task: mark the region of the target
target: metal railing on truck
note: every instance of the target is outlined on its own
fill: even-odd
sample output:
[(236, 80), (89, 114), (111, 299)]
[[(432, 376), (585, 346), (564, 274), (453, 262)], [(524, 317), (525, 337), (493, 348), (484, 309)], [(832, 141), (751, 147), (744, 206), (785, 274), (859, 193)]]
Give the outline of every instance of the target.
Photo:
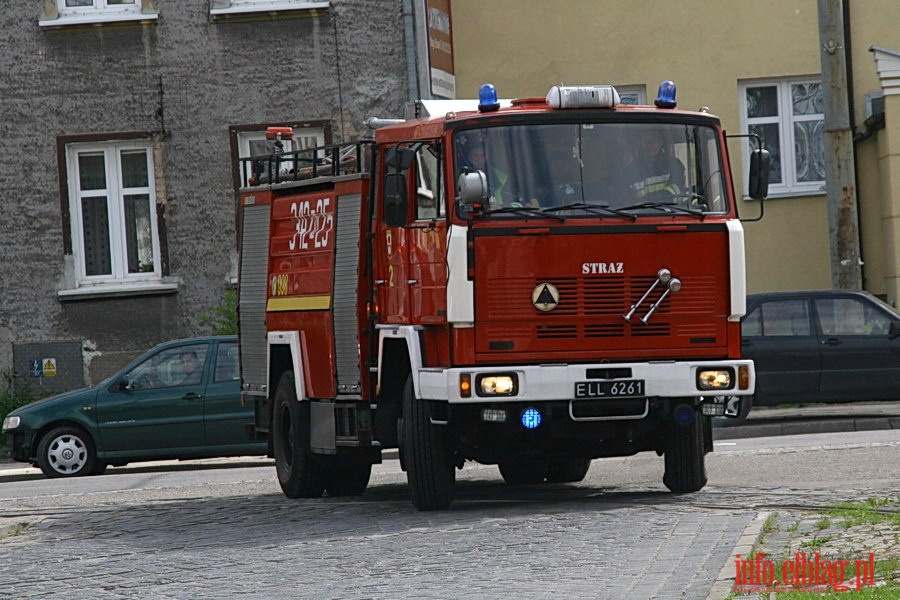
[(368, 172), (371, 161), (371, 152), (375, 142), (368, 140), (321, 146), (286, 152), (277, 151), (269, 155), (262, 155), (243, 158), (239, 160), (241, 187), (248, 187), (293, 182), (322, 177), (334, 177)]

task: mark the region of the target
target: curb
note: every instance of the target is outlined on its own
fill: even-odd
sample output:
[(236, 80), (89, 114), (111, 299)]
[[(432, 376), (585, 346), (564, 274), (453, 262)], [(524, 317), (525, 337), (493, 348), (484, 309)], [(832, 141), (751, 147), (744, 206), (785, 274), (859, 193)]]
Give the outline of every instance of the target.
[(851, 418), (833, 418), (821, 420), (775, 421), (752, 423), (737, 426), (714, 427), (713, 432), (713, 441), (729, 439), (807, 434), (900, 429), (900, 416), (887, 416), (885, 417)]
[(706, 600), (725, 600), (734, 590), (735, 573), (734, 562), (736, 555), (749, 556), (754, 546), (760, 538), (764, 524), (771, 512), (758, 512), (756, 517), (747, 525), (732, 550), (728, 558), (722, 567), (708, 595)]

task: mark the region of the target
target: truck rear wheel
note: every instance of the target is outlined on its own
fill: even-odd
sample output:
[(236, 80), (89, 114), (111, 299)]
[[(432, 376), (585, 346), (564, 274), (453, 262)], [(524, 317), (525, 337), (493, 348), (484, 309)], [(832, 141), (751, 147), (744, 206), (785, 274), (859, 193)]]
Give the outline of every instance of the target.
[(403, 394), (402, 415), (399, 421), (403, 463), (406, 469), (412, 504), (421, 511), (444, 509), (452, 503), (455, 483), (455, 467), (450, 458), (444, 426), (431, 424), (428, 401), (415, 398), (411, 376), (404, 385)]
[(547, 481), (551, 483), (571, 483), (583, 481), (591, 465), (591, 459), (570, 459), (568, 460), (554, 460), (549, 462), (547, 473)]
[(547, 464), (541, 461), (536, 461), (532, 463), (517, 461), (515, 462), (503, 462), (498, 464), (498, 466), (501, 476), (508, 485), (536, 485), (543, 482), (547, 473)]
[(368, 484), (370, 477), (372, 464), (368, 463), (341, 467), (330, 468), (326, 471), (325, 478), (325, 489), (328, 495), (332, 497), (349, 496), (358, 496), (363, 494)]
[(704, 419), (690, 403), (680, 403), (675, 405), (669, 421), (667, 447), (664, 453), (665, 468), (663, 482), (670, 491), (682, 493), (699, 491), (707, 484), (707, 477), (705, 467)]
[(309, 404), (297, 402), (294, 372), (285, 372), (280, 379), (274, 398), (273, 431), (273, 450), (278, 481), (285, 495), (291, 498), (312, 498), (319, 497), (323, 494), (325, 487), (324, 471), (311, 455), (309, 447), (310, 437), (310, 423)]

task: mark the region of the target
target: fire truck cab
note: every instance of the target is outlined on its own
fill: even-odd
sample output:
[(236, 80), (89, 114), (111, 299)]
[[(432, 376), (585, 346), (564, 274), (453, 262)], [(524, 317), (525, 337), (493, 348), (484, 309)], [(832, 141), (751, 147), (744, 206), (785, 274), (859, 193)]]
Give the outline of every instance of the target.
[[(715, 115), (675, 109), (675, 86), (665, 81), (654, 106), (623, 106), (612, 86), (553, 87), (545, 97), (499, 101), (492, 86), (483, 86), (477, 102), (457, 103), (445, 112), (389, 124), (376, 130), (372, 140), (247, 159), (241, 166), (239, 316), (243, 395), (257, 408), (256, 434), (267, 436), (281, 487), (288, 497), (362, 494), (383, 449), (398, 448), (414, 505), (421, 510), (443, 509), (453, 501), (455, 472), (468, 460), (497, 465), (504, 480), (513, 485), (581, 481), (593, 459), (652, 451), (664, 456), (664, 485), (674, 492), (693, 492), (706, 485), (705, 454), (712, 450), (711, 416), (736, 413), (736, 402), (754, 391), (753, 362), (740, 358), (740, 320), (745, 308), (744, 238), (737, 212), (725, 135)], [(768, 168), (764, 149), (751, 150), (751, 197), (764, 198)], [(290, 131), (272, 131), (273, 139), (290, 135)]]

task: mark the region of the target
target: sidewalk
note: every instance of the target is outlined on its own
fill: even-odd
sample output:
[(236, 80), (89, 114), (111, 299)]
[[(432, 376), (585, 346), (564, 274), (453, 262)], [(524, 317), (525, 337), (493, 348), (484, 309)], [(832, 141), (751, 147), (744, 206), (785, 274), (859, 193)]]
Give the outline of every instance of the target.
[(754, 437), (891, 429), (900, 429), (900, 401), (892, 402), (867, 402), (800, 405), (788, 408), (776, 407), (753, 407), (744, 424), (732, 425), (733, 421), (723, 418), (714, 420), (715, 426), (713, 433), (714, 440)]

